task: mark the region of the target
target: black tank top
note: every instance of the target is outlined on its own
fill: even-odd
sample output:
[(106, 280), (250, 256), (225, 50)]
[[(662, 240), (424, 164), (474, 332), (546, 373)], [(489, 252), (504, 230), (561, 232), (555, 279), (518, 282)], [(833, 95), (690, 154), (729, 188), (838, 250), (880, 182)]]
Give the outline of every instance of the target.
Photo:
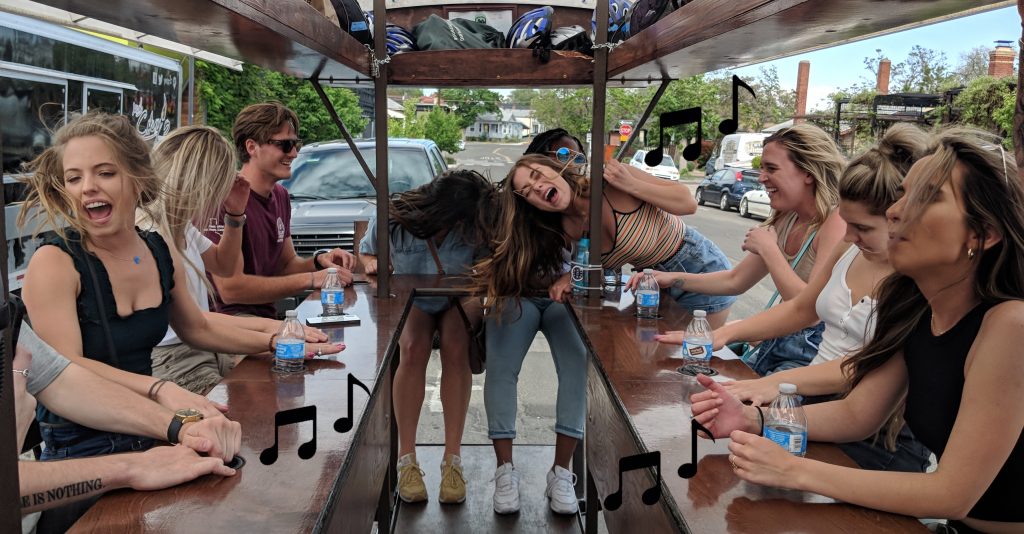
[[(954, 425), (960, 405), (965, 381), (964, 368), (968, 353), (978, 333), (985, 315), (995, 304), (979, 304), (952, 328), (940, 336), (933, 336), (930, 329), (931, 313), (926, 313), (908, 339), (904, 354), (909, 379), (905, 418), (914, 435), (941, 459)], [(1020, 498), (1024, 493), (1024, 435), (1022, 435), (992, 483), (967, 516), (974, 519), (1009, 522), (1024, 522), (1024, 507)], [(975, 438), (984, 441), (984, 435)]]
[[(83, 346), (83, 354), (87, 357), (135, 374), (152, 375), (151, 353), (166, 334), (169, 323), (170, 293), (174, 285), (173, 276), (173, 260), (166, 243), (156, 232), (137, 230), (152, 254), (158, 269), (162, 296), (161, 304), (156, 307), (138, 310), (126, 317), (118, 316), (116, 303), (108, 273), (102, 262), (94, 255), (85, 250), (77, 233), (67, 229), (68, 240), (53, 237), (44, 244), (57, 246), (70, 256), (80, 277), (80, 293), (77, 299), (77, 310)], [(117, 356), (115, 361), (111, 356), (97, 303), (97, 299), (102, 299)], [(42, 422), (57, 423), (66, 421), (39, 404), (36, 417)], [(92, 265), (97, 278), (100, 294), (95, 288), (86, 262)]]

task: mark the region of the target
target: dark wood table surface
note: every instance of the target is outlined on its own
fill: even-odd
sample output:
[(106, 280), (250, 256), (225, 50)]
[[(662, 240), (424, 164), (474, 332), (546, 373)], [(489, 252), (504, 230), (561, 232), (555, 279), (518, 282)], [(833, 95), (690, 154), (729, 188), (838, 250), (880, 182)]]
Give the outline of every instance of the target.
[[(710, 440), (698, 439), (697, 474), (691, 479), (680, 478), (676, 470), (682, 465), (693, 461), (688, 395), (702, 389), (693, 379), (680, 374), (679, 346), (663, 345), (652, 339), (655, 332), (685, 329), (691, 314), (666, 297), (661, 300), (661, 320), (638, 322), (630, 297), (608, 292), (602, 304), (577, 298), (571, 306), (592, 352), (588, 373), (587, 465), (592, 486), (600, 500), (619, 489), (619, 458), (660, 450), (662, 499), (650, 507), (641, 501), (642, 492), (655, 484), (654, 469), (627, 472), (622, 476), (623, 494), (621, 508), (603, 513), (609, 532), (773, 533), (872, 532), (928, 532), (916, 519), (835, 502), (820, 495), (766, 487), (742, 481), (733, 473), (728, 458), (727, 439)], [(811, 442), (807, 457), (850, 467), (856, 466), (837, 446)], [(724, 360), (713, 357), (711, 366), (725, 377), (735, 379), (752, 378), (756, 376), (740, 359)]]
[[(208, 476), (167, 490), (150, 492), (116, 491), (102, 497), (76, 524), (71, 532), (256, 532), (297, 533), (325, 530), (333, 532), (369, 532), (380, 503), (391, 455), (391, 364), (411, 288), (452, 285), (451, 279), (395, 276), (390, 299), (377, 299), (373, 283), (356, 285), (345, 289), (345, 310), (361, 317), (360, 325), (325, 329), (333, 341), (344, 341), (348, 348), (338, 355), (306, 362), (307, 370), (299, 375), (283, 376), (271, 372), (272, 361), (265, 357), (247, 357), (207, 396), (229, 405), (228, 417), (242, 423), (243, 434), (240, 454), (247, 462), (233, 478)], [(311, 422), (285, 426), (279, 429), (279, 457), (272, 465), (262, 465), (259, 454), (274, 443), (274, 418), (277, 411), (316, 405), (316, 453), (311, 459), (299, 459), (297, 449), (314, 435)], [(346, 393), (349, 374), (367, 386), (372, 396), (355, 387), (352, 402), (353, 430), (342, 434), (334, 429), (335, 420), (348, 415), (349, 404)], [(300, 319), (321, 313), (318, 292), (298, 307)]]

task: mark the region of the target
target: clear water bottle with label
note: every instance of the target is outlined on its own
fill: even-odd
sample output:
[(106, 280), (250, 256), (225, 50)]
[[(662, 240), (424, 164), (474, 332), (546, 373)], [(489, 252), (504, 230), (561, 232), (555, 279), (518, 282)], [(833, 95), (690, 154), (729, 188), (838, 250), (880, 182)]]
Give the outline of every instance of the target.
[(343, 303), (344, 305), (344, 290), (336, 268), (332, 267), (327, 269), (327, 275), (321, 287), (321, 292), (322, 316), (336, 316), (344, 314)]
[(694, 310), (692, 319), (687, 327), (681, 352), (685, 363), (681, 370), (684, 374), (691, 375), (702, 374), (711, 375), (716, 373), (708, 366), (713, 350), (713, 332), (706, 318), (706, 310)]
[(658, 313), (660, 293), (660, 288), (653, 274), (653, 270), (648, 268), (643, 270), (643, 273), (637, 286), (636, 296), (637, 318), (653, 319), (658, 317)]
[(286, 318), (275, 339), (276, 345), (273, 371), (280, 373), (291, 373), (300, 372), (304, 370), (305, 344), (305, 335), (302, 325), (297, 318), (297, 312), (289, 309), (286, 313)]
[(764, 436), (778, 444), (792, 454), (799, 456), (804, 456), (806, 452), (807, 432), (807, 424), (805, 414), (795, 385), (782, 382), (779, 386), (779, 396), (771, 403), (765, 418)]
[(590, 262), (589, 237), (582, 237), (578, 243), (573, 267), (571, 271), (572, 285), (574, 293), (585, 293), (587, 286), (587, 268)]

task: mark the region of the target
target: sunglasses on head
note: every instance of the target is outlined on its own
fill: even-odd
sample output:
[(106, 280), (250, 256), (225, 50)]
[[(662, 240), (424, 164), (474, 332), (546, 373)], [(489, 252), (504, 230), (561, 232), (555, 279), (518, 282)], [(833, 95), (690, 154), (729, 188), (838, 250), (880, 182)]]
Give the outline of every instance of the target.
[(301, 148), (302, 144), (302, 141), (298, 139), (283, 139), (279, 140), (275, 139), (271, 139), (267, 141), (267, 144), (272, 144), (276, 146), (282, 150), (285, 154), (289, 153), (294, 149)]
[(572, 164), (581, 166), (587, 164), (587, 159), (584, 154), (570, 149), (566, 147), (561, 147), (556, 150), (548, 152), (554, 155), (559, 162), (568, 164), (571, 160)]

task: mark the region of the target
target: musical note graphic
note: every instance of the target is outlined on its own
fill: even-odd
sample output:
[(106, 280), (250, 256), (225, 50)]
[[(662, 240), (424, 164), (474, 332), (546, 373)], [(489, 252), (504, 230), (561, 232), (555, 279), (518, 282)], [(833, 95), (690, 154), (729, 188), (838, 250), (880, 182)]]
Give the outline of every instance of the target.
[(693, 418), (691, 418), (691, 453), (692, 461), (681, 465), (677, 471), (678, 475), (682, 478), (688, 479), (694, 477), (697, 473), (697, 443), (698, 437), (697, 432), (700, 431), (711, 438), (713, 442), (715, 441), (711, 432)]
[(334, 424), (335, 431), (342, 433), (348, 433), (353, 427), (353, 389), (356, 384), (360, 387), (370, 396), (370, 392), (367, 386), (357, 379), (351, 373), (348, 375), (347, 390), (347, 400), (348, 398), (347, 416), (337, 419)]
[(662, 113), (659, 119), (659, 143), (657, 148), (647, 153), (644, 160), (647, 165), (652, 167), (660, 164), (663, 158), (664, 128), (687, 124), (696, 123), (697, 137), (695, 142), (687, 145), (683, 151), (683, 155), (686, 160), (694, 161), (700, 156), (702, 137), (702, 107), (694, 107), (670, 112)]
[(658, 502), (661, 497), (661, 490), (660, 451), (655, 451), (619, 458), (619, 489), (605, 498), (604, 505), (607, 510), (613, 511), (618, 509), (622, 503), (622, 472), (651, 467), (656, 467), (656, 479), (654, 485), (644, 491), (641, 497), (642, 502), (649, 506)]
[(735, 75), (732, 75), (732, 117), (721, 121), (719, 125), (719, 131), (724, 135), (734, 134), (738, 128), (738, 87), (743, 87), (755, 98), (757, 98), (752, 88)]
[(274, 444), (260, 453), (261, 464), (268, 465), (275, 463), (278, 457), (279, 435), (279, 427), (309, 421), (313, 422), (313, 431), (312, 438), (298, 447), (298, 457), (304, 460), (312, 458), (316, 451), (316, 405), (311, 405), (277, 412), (275, 415)]

